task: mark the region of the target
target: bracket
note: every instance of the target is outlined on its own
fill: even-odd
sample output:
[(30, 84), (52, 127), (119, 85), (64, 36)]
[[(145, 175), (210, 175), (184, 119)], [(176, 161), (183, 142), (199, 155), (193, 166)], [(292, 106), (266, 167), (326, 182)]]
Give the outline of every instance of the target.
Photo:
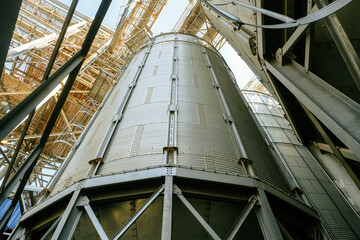
[(113, 116), (112, 122), (116, 122), (120, 120), (121, 120), (122, 116), (122, 113), (118, 114), (117, 114)]
[(170, 112), (173, 112), (178, 111), (178, 106), (176, 104), (172, 104), (168, 106), (170, 107), (168, 108)]
[(167, 146), (163, 147), (163, 152), (168, 151), (177, 151), (178, 149), (178, 147), (174, 146)]

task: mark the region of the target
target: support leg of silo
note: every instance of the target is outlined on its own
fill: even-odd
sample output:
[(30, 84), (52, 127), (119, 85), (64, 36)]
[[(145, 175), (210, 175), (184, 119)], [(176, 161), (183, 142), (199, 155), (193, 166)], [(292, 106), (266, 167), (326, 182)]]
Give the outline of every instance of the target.
[(259, 207), (255, 208), (255, 210), (263, 236), (265, 240), (271, 240), (275, 239), (282, 240), (283, 238), (275, 217), (273, 213), (270, 205), (265, 194), (264, 190), (260, 189), (258, 189), (258, 195), (260, 203)]
[(83, 209), (76, 206), (80, 194), (80, 190), (76, 190), (73, 194), (64, 212), (61, 217), (60, 221), (57, 227), (56, 228), (51, 240), (64, 239), (70, 240), (71, 239), (81, 215), (82, 215)]
[(163, 208), (162, 232), (162, 236), (161, 239), (164, 240), (171, 239), (172, 229), (172, 210), (173, 190), (173, 176), (166, 176), (165, 179), (164, 199)]

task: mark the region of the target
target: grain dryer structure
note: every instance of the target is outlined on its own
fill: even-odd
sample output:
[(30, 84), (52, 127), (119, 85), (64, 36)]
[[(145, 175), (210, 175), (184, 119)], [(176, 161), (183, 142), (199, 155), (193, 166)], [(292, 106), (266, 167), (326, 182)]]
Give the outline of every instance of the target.
[(286, 172), (274, 150), (269, 147), (236, 84), (233, 75), (219, 53), (205, 42), (192, 35), (170, 33), (156, 36), (133, 56), (74, 147), (41, 201), (25, 213), (11, 238), (52, 239), (171, 239), (281, 239), (293, 236), (303, 239), (322, 239), (327, 236), (316, 212), (301, 196), (302, 192)]

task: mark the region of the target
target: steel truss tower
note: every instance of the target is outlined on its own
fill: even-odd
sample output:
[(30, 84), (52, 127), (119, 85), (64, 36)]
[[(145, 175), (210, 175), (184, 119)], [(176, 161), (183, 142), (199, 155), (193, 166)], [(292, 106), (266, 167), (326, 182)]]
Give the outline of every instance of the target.
[(322, 239), (326, 236), (315, 210), (304, 202), (299, 188), (287, 177), (275, 152), (266, 143), (236, 84), (232, 74), (219, 53), (205, 42), (191, 35), (170, 33), (157, 36), (135, 54), (105, 98), (100, 107), (50, 185), (48, 193), (41, 202), (25, 213), (10, 239), (110, 239), (209, 239), (290, 239), (294, 236), (303, 239)]

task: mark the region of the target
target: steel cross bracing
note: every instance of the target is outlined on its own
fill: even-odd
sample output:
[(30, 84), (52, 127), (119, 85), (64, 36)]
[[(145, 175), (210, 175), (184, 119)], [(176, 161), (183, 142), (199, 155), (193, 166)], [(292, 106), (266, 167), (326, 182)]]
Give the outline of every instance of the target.
[[(16, 239), (27, 236), (31, 236), (27, 230), (29, 220), (40, 217), (44, 211), (48, 211), (49, 215), (44, 217), (46, 231), (36, 237), (40, 239), (70, 239), (74, 237), (83, 237), (88, 233), (79, 231), (84, 220), (84, 214), (88, 217), (93, 227), (89, 227), (90, 234), (97, 234), (100, 239), (119, 239), (132, 230), (132, 235), (136, 234), (136, 223), (144, 215), (150, 214), (147, 210), (151, 208), (152, 212), (164, 210), (161, 214), (162, 219), (167, 221), (158, 221), (157, 224), (161, 226), (161, 239), (171, 239), (177, 226), (170, 223), (177, 217), (173, 214), (175, 210), (172, 203), (178, 199), (176, 209), (181, 203), (190, 214), (187, 221), (198, 222), (208, 236), (213, 239), (233, 239), (242, 231), (247, 231), (242, 226), (249, 221), (249, 215), (254, 216), (259, 225), (259, 230), (257, 234), (265, 239), (283, 239), (292, 235), (276, 216), (268, 199), (272, 195), (278, 197), (280, 202), (293, 206), (299, 214), (305, 214), (309, 222), (316, 222), (318, 218), (315, 211), (306, 205), (292, 197), (287, 195), (255, 177), (247, 175), (236, 175), (216, 173), (199, 169), (190, 169), (171, 164), (166, 164), (160, 167), (143, 169), (105, 176), (98, 175), (85, 178), (81, 181), (47, 199), (25, 213), (20, 224), (9, 239)], [(216, 225), (204, 216), (203, 212), (199, 212), (199, 206), (192, 204), (195, 195), (205, 199), (218, 198), (243, 204), (238, 215), (230, 225), (226, 233), (219, 234)], [(105, 200), (109, 203), (120, 203), (133, 198), (135, 202), (139, 197), (143, 199), (142, 203), (132, 210), (130, 216), (121, 219), (121, 223), (116, 222), (117, 227), (110, 230), (106, 224), (106, 216), (96, 214), (102, 206), (101, 201)], [(142, 181), (144, 185), (150, 178), (159, 180), (143, 189), (141, 184), (124, 197), (120, 187), (115, 187), (113, 193), (109, 195), (101, 189), (108, 186), (115, 186), (120, 183), (122, 187), (132, 183)], [(210, 180), (215, 184), (222, 184), (223, 189), (219, 188), (210, 192), (208, 188), (202, 189), (195, 184), (190, 187), (182, 181), (196, 181), (198, 180)], [(241, 193), (235, 197), (224, 191), (227, 184), (237, 188)], [(61, 212), (54, 218), (48, 219), (53, 213), (53, 206), (59, 202), (63, 202)], [(154, 203), (160, 198), (164, 199), (161, 205)], [(129, 210), (125, 207), (121, 210), (123, 214)], [(198, 231), (198, 226), (193, 225), (193, 230)], [(89, 171), (94, 168), (90, 166)]]
[[(44, 190), (60, 166), (63, 160), (86, 126), (107, 92), (118, 76), (122, 67), (133, 51), (140, 47), (149, 37), (149, 32), (167, 1), (133, 1), (135, 6), (130, 8), (123, 17), (127, 22), (115, 31), (102, 25), (99, 30), (69, 94), (41, 155), (29, 179), (28, 186), (39, 186), (34, 193), (25, 192), (24, 198), (26, 207), (34, 204), (41, 191)], [(69, 8), (57, 0), (24, 0), (21, 6), (1, 78), (0, 85), (0, 117), (4, 116), (40, 85), (48, 62), (54, 49)], [(21, 145), (9, 179), (13, 176), (15, 170), (19, 168), (37, 144), (54, 107), (61, 90), (67, 81), (63, 80), (38, 106), (27, 130), (23, 137), (24, 141)], [(92, 19), (76, 11), (71, 21), (51, 72), (52, 74), (79, 51), (91, 24)], [(25, 119), (2, 140), (1, 144), (7, 157), (1, 154), (0, 169), (0, 179), (4, 178), (8, 165), (12, 160), (13, 155), (27, 121)], [(137, 44), (126, 44), (128, 40), (135, 36)], [(116, 38), (117, 40), (112, 46), (110, 42)], [(116, 36), (116, 31), (120, 31), (122, 33)], [(142, 35), (137, 33), (147, 31)]]

